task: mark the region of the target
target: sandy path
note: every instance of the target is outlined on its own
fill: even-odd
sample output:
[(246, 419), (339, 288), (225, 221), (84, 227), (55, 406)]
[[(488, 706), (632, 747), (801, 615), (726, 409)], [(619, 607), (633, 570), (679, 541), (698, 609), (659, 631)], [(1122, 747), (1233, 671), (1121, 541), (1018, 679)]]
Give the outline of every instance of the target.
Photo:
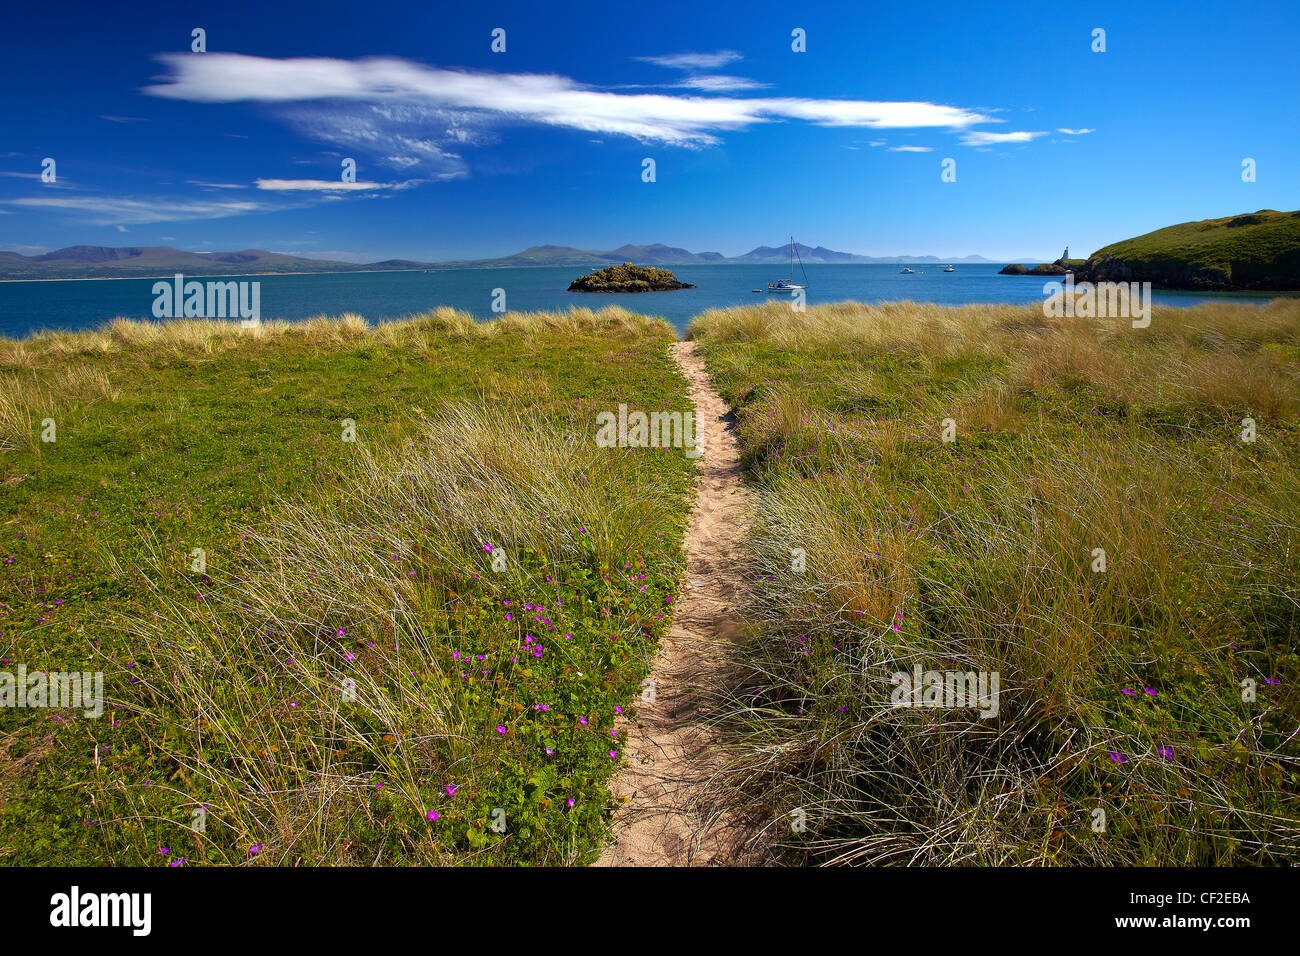
[(737, 632), (732, 613), (732, 597), (742, 586), (735, 560), (744, 528), (748, 492), (742, 483), (739, 448), (725, 403), (713, 387), (692, 342), (674, 343), (671, 354), (689, 384), (690, 397), (695, 407), (697, 439), (704, 453), (697, 461), (697, 497), (684, 540), (688, 581), (675, 602), (674, 620), (660, 647), (651, 671), (656, 700), (638, 702), (638, 725), (629, 725), (625, 751), (630, 760), (613, 787), (614, 795), (628, 800), (616, 813), (611, 833), (614, 841), (597, 860), (596, 866), (664, 866), (743, 862), (746, 831), (727, 813), (708, 804), (704, 785), (717, 767), (709, 721), (711, 705), (709, 690), (726, 664), (729, 647)]

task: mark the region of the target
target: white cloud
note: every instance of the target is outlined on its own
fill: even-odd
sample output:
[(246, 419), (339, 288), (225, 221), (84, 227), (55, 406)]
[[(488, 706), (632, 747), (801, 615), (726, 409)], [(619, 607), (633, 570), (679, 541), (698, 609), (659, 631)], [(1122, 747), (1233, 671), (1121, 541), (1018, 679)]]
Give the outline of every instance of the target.
[(49, 197), (4, 200), (8, 204), (20, 207), (84, 213), (91, 224), (103, 225), (141, 224), (159, 222), (216, 219), (264, 211), (268, 208), (258, 202), (201, 202), (180, 200), (74, 197)]
[[(614, 134), (677, 146), (698, 146), (718, 143), (718, 133), (785, 119), (803, 120), (817, 125), (880, 128), (939, 127), (964, 128), (991, 118), (975, 111), (923, 102), (887, 102), (785, 98), (745, 98), (611, 92), (590, 88), (563, 76), (534, 74), (491, 74), (439, 69), (391, 57), (351, 61), (332, 59), (273, 59), (235, 54), (209, 53), (202, 56), (167, 54), (161, 58), (172, 70), (165, 82), (144, 89), (150, 95), (201, 103), (253, 102), (289, 105), (316, 101), (322, 114), (352, 102), (355, 108), (342, 119), (353, 121), (351, 128), (318, 134), (363, 143), (390, 154), (395, 150), (387, 137), (395, 123), (427, 127), (449, 115), (463, 118), (460, 126), (473, 130), (501, 120), (543, 124), (591, 133)], [(439, 161), (459, 160), (440, 151), (447, 131), (425, 129), (427, 146), (440, 152)], [(370, 112), (356, 112), (356, 103), (371, 104)], [(413, 155), (405, 143), (398, 155)], [(375, 114), (382, 105), (391, 115)]]
[(899, 146), (889, 147), (889, 151), (912, 152), (931, 152), (933, 147), (905, 145)]
[(255, 183), (258, 189), (276, 191), (352, 192), (365, 192), (405, 188), (414, 183), (345, 182), (338, 180), (305, 180), (259, 179)]
[(781, 98), (737, 100), (727, 101), (742, 104), (758, 104), (756, 113), (805, 120), (821, 126), (883, 128), (965, 127), (973, 124), (991, 121), (989, 117), (964, 109), (917, 101), (899, 102)]
[(713, 70), (742, 59), (742, 55), (734, 51), (719, 51), (714, 53), (686, 53), (656, 56), (633, 57), (633, 59), (673, 69), (690, 70)]
[(1087, 128), (1078, 129), (1058, 128), (1057, 132), (1069, 135), (1083, 135), (1095, 132), (1095, 129)]
[(764, 88), (770, 85), (743, 77), (714, 74), (699, 74), (689, 76), (679, 83), (673, 84), (674, 87), (696, 89), (708, 92), (722, 92)]
[(187, 184), (203, 187), (209, 189), (242, 189), (249, 188), (244, 184), (220, 183), (207, 182), (203, 181), (187, 180)]
[(1022, 131), (1003, 133), (998, 133), (983, 131), (968, 130), (963, 133), (961, 140), (962, 144), (970, 146), (983, 146), (1010, 143), (1022, 143), (1029, 142), (1038, 137), (1046, 135), (1046, 131)]

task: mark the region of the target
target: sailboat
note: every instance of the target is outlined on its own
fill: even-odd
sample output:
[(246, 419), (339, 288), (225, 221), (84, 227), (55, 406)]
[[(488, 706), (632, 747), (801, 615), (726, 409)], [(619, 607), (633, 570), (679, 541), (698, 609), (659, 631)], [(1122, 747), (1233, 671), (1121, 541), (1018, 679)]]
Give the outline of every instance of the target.
[(950, 264), (943, 269), (943, 272), (948, 273), (952, 273), (956, 271), (954, 267)]
[(804, 280), (803, 286), (793, 282), (793, 263), (797, 255), (792, 235), (790, 241), (790, 279), (778, 279), (775, 283), (768, 283), (766, 289), (767, 293), (791, 293), (809, 289), (807, 276), (800, 256), (799, 260)]

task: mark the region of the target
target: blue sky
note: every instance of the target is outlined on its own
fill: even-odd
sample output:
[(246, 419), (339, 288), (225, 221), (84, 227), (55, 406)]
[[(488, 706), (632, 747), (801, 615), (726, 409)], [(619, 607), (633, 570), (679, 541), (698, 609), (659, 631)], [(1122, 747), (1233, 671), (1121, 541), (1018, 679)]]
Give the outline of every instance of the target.
[[(795, 235), (801, 242), (870, 255), (979, 253), (994, 258), (1086, 254), (1109, 242), (1171, 223), (1269, 208), (1300, 208), (1300, 96), (1293, 59), (1300, 44), (1300, 4), (1222, 2), (1042, 4), (568, 4), (325, 3), (10, 4), (0, 39), (9, 95), (0, 102), (0, 248), (29, 252), (73, 244), (170, 245), (199, 251), (255, 248), (359, 262), (396, 256), (432, 260), (500, 255), (545, 242), (590, 248), (656, 242), (733, 255)], [(342, 184), (341, 162), (356, 159), (357, 184)], [(195, 27), (205, 29), (207, 53), (189, 52)], [(40, 181), (43, 158), (56, 160), (57, 182)], [(1256, 160), (1256, 182), (1241, 181), (1244, 158)], [(492, 30), (505, 28), (505, 53), (492, 52)], [(943, 160), (956, 160), (956, 182), (941, 181)], [(790, 49), (795, 28), (806, 31), (806, 53)], [(642, 182), (643, 159), (655, 159), (656, 182)], [(1095, 28), (1105, 29), (1105, 53), (1092, 52)]]

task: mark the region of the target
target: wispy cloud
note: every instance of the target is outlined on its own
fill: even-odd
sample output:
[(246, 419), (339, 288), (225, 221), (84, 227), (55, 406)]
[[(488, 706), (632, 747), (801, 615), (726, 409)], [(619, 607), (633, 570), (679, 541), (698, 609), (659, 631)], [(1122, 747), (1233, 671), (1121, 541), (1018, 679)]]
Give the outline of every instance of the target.
[(699, 74), (689, 76), (672, 86), (680, 88), (687, 88), (710, 92), (724, 92), (766, 88), (770, 85), (743, 77), (717, 74)]
[(1038, 137), (1046, 135), (1046, 131), (1021, 131), (1001, 133), (971, 130), (967, 130), (962, 135), (961, 141), (963, 145), (972, 146), (983, 146), (1014, 143), (1024, 143), (1029, 142)]
[(925, 146), (903, 145), (897, 146), (889, 147), (889, 151), (909, 152), (930, 152), (934, 148)]
[(404, 183), (354, 182), (324, 180), (304, 180), (258, 179), (256, 185), (258, 189), (276, 191), (341, 192), (365, 192), (387, 190), (400, 190), (416, 184), (415, 180)]
[(162, 199), (138, 199), (99, 197), (50, 197), (46, 198), (24, 198), (2, 201), (8, 204), (25, 208), (46, 209), (82, 214), (87, 222), (97, 225), (126, 225), (162, 222), (218, 219), (258, 212), (267, 211), (268, 207), (258, 202), (204, 202)]
[(1057, 132), (1069, 135), (1083, 135), (1095, 132), (1095, 129), (1089, 128), (1076, 129), (1062, 128), (1058, 128)]
[[(819, 126), (885, 128), (966, 127), (992, 119), (973, 110), (930, 103), (754, 97), (748, 98), (611, 92), (592, 88), (558, 75), (477, 73), (436, 68), (395, 58), (354, 60), (322, 59), (273, 59), (235, 54), (208, 53), (201, 56), (166, 54), (160, 57), (172, 71), (165, 81), (144, 90), (150, 95), (199, 103), (250, 102), (287, 105), (316, 103), (320, 115), (329, 114), (356, 127), (331, 134), (391, 155), (418, 155), (418, 148), (434, 151), (442, 160), (458, 160), (446, 148), (457, 143), (453, 131), (459, 128), (472, 144), (489, 123), (525, 122), (680, 146), (716, 144), (721, 133), (780, 120), (802, 120)], [(395, 147), (391, 134), (397, 129), (409, 141)], [(339, 106), (351, 103), (354, 109), (339, 113)]]
[(683, 53), (666, 55), (633, 57), (637, 61), (650, 63), (667, 68), (693, 71), (718, 69), (743, 58), (740, 53), (733, 51), (719, 51), (712, 53)]
[(226, 183), (218, 183), (202, 181), (186, 180), (188, 184), (202, 187), (208, 189), (220, 189), (224, 190), (249, 188), (246, 184)]

